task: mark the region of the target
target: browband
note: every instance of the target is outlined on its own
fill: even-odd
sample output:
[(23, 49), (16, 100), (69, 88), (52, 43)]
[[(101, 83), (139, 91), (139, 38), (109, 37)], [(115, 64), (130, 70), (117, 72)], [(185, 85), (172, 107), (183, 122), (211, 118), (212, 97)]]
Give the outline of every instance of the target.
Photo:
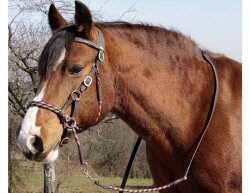
[(98, 35), (97, 42), (95, 43), (89, 40), (78, 37), (75, 38), (74, 41), (77, 42), (85, 44), (89, 46), (98, 50), (104, 51), (105, 47), (105, 43), (103, 35), (99, 28), (96, 27), (98, 32)]

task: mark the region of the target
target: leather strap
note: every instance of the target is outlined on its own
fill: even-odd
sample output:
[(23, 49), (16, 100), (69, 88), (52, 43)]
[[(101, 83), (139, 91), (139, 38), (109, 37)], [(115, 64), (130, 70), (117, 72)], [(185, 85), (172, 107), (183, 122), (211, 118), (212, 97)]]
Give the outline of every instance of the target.
[(105, 49), (105, 43), (103, 35), (99, 28), (96, 28), (98, 32), (98, 35), (97, 42), (95, 43), (89, 40), (78, 37), (75, 38), (74, 41), (77, 42), (85, 44), (95, 49), (104, 51)]
[[(132, 165), (133, 162), (138, 149), (140, 145), (142, 139), (139, 137), (138, 137), (136, 142), (133, 148), (130, 158), (125, 171), (122, 182), (120, 188), (123, 189), (125, 188), (127, 181)], [(125, 191), (119, 191), (119, 193), (123, 193)]]
[[(214, 80), (214, 91), (212, 100), (208, 115), (204, 128), (201, 131), (195, 143), (194, 142), (195, 145), (194, 151), (192, 155), (185, 173), (184, 177), (174, 182), (177, 184), (184, 180), (186, 180), (191, 166), (194, 158), (196, 154), (202, 140), (210, 124), (215, 108), (218, 96), (218, 77), (216, 69), (214, 65), (207, 55), (203, 52), (202, 51), (202, 56), (205, 61), (209, 63), (212, 69)], [(136, 154), (141, 141), (141, 139), (139, 136), (138, 138), (131, 154), (123, 179), (120, 188), (122, 189), (118, 192), (121, 193), (123, 193), (124, 192), (129, 173), (130, 173), (131, 167)]]

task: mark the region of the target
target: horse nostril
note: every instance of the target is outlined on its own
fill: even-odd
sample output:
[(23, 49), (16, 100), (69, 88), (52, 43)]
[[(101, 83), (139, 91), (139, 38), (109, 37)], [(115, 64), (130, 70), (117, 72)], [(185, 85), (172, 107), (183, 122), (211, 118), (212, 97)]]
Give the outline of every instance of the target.
[(32, 160), (33, 155), (32, 152), (26, 152), (28, 153), (24, 153), (24, 154), (27, 159)]
[(43, 144), (41, 138), (37, 136), (34, 136), (34, 141), (32, 142), (32, 146), (36, 152), (37, 154), (37, 152), (41, 152), (43, 149)]

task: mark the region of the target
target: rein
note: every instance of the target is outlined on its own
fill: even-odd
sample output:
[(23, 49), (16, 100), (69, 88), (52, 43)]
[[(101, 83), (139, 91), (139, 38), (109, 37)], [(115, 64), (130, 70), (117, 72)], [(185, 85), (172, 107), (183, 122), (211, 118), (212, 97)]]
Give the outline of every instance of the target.
[(188, 175), (192, 164), (198, 150), (205, 134), (207, 130), (209, 127), (215, 109), (218, 96), (219, 85), (217, 72), (215, 66), (212, 62), (204, 52), (202, 52), (202, 56), (205, 61), (211, 66), (213, 74), (214, 80), (214, 91), (209, 111), (207, 119), (205, 124), (198, 137), (196, 144), (197, 145), (193, 147), (194, 150), (192, 155), (188, 163), (184, 176), (168, 184), (159, 187), (155, 187), (144, 189), (128, 189), (124, 188), (126, 183), (131, 166), (137, 150), (141, 140), (139, 136), (135, 145), (128, 164), (126, 170), (121, 186), (121, 188), (116, 187), (108, 185), (91, 176), (87, 168), (87, 163), (85, 163), (85, 167), (83, 170), (86, 177), (89, 178), (92, 183), (104, 189), (106, 189), (114, 191), (119, 191), (119, 193), (127, 192), (132, 193), (140, 193), (158, 191), (166, 189), (176, 185), (188, 179)]
[[(119, 191), (119, 193), (128, 192), (133, 193), (158, 191), (169, 188), (182, 182), (188, 179), (188, 174), (191, 166), (204, 136), (210, 124), (215, 108), (217, 100), (218, 94), (218, 79), (216, 69), (212, 62), (204, 52), (202, 52), (202, 56), (205, 61), (211, 66), (213, 74), (214, 80), (214, 91), (207, 119), (205, 124), (199, 135), (192, 155), (188, 163), (184, 176), (170, 183), (163, 186), (137, 190), (131, 189), (125, 189), (126, 182), (128, 178), (129, 172), (131, 167), (138, 148), (142, 139), (139, 136), (137, 140), (131, 155), (122, 181), (121, 188), (116, 187), (105, 184), (90, 175), (88, 169), (88, 164), (84, 160), (81, 151), (80, 146), (80, 142), (78, 138), (77, 133), (82, 132), (84, 129), (77, 126), (76, 121), (76, 117), (79, 101), (83, 92), (92, 84), (93, 76), (96, 76), (97, 97), (98, 103), (98, 112), (96, 122), (99, 120), (101, 114), (102, 106), (102, 92), (100, 79), (99, 74), (99, 68), (101, 63), (104, 59), (104, 54), (105, 44), (103, 35), (99, 28), (97, 28), (98, 32), (98, 38), (96, 43), (90, 41), (86, 39), (76, 37), (74, 41), (77, 42), (82, 43), (98, 51), (95, 62), (92, 67), (89, 73), (85, 78), (78, 89), (74, 90), (69, 97), (68, 100), (61, 109), (58, 108), (50, 104), (40, 101), (32, 101), (29, 105), (29, 107), (37, 107), (45, 109), (50, 111), (56, 114), (60, 120), (63, 125), (64, 130), (60, 144), (61, 146), (66, 144), (69, 140), (68, 134), (73, 132), (77, 146), (79, 155), (80, 163), (83, 167), (83, 171), (86, 177), (94, 184), (104, 189), (107, 189), (115, 191)], [(69, 117), (65, 112), (71, 105), (72, 107), (71, 113)]]

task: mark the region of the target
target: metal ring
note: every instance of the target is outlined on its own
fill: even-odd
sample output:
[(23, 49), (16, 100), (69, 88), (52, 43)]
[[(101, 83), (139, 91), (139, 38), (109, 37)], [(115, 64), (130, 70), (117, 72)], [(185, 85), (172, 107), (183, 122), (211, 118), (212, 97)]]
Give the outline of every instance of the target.
[(70, 138), (68, 137), (66, 137), (62, 139), (60, 143), (61, 146), (65, 145), (69, 142)]
[(70, 117), (69, 116), (70, 119), (63, 124), (65, 124), (65, 128), (67, 128), (71, 130), (76, 127), (76, 120), (74, 118)]
[(67, 115), (64, 115), (63, 119), (64, 117), (64, 122), (67, 123), (71, 121), (71, 117)]
[(78, 90), (74, 90), (71, 94), (71, 98), (75, 101), (79, 101), (81, 97), (81, 92)]

